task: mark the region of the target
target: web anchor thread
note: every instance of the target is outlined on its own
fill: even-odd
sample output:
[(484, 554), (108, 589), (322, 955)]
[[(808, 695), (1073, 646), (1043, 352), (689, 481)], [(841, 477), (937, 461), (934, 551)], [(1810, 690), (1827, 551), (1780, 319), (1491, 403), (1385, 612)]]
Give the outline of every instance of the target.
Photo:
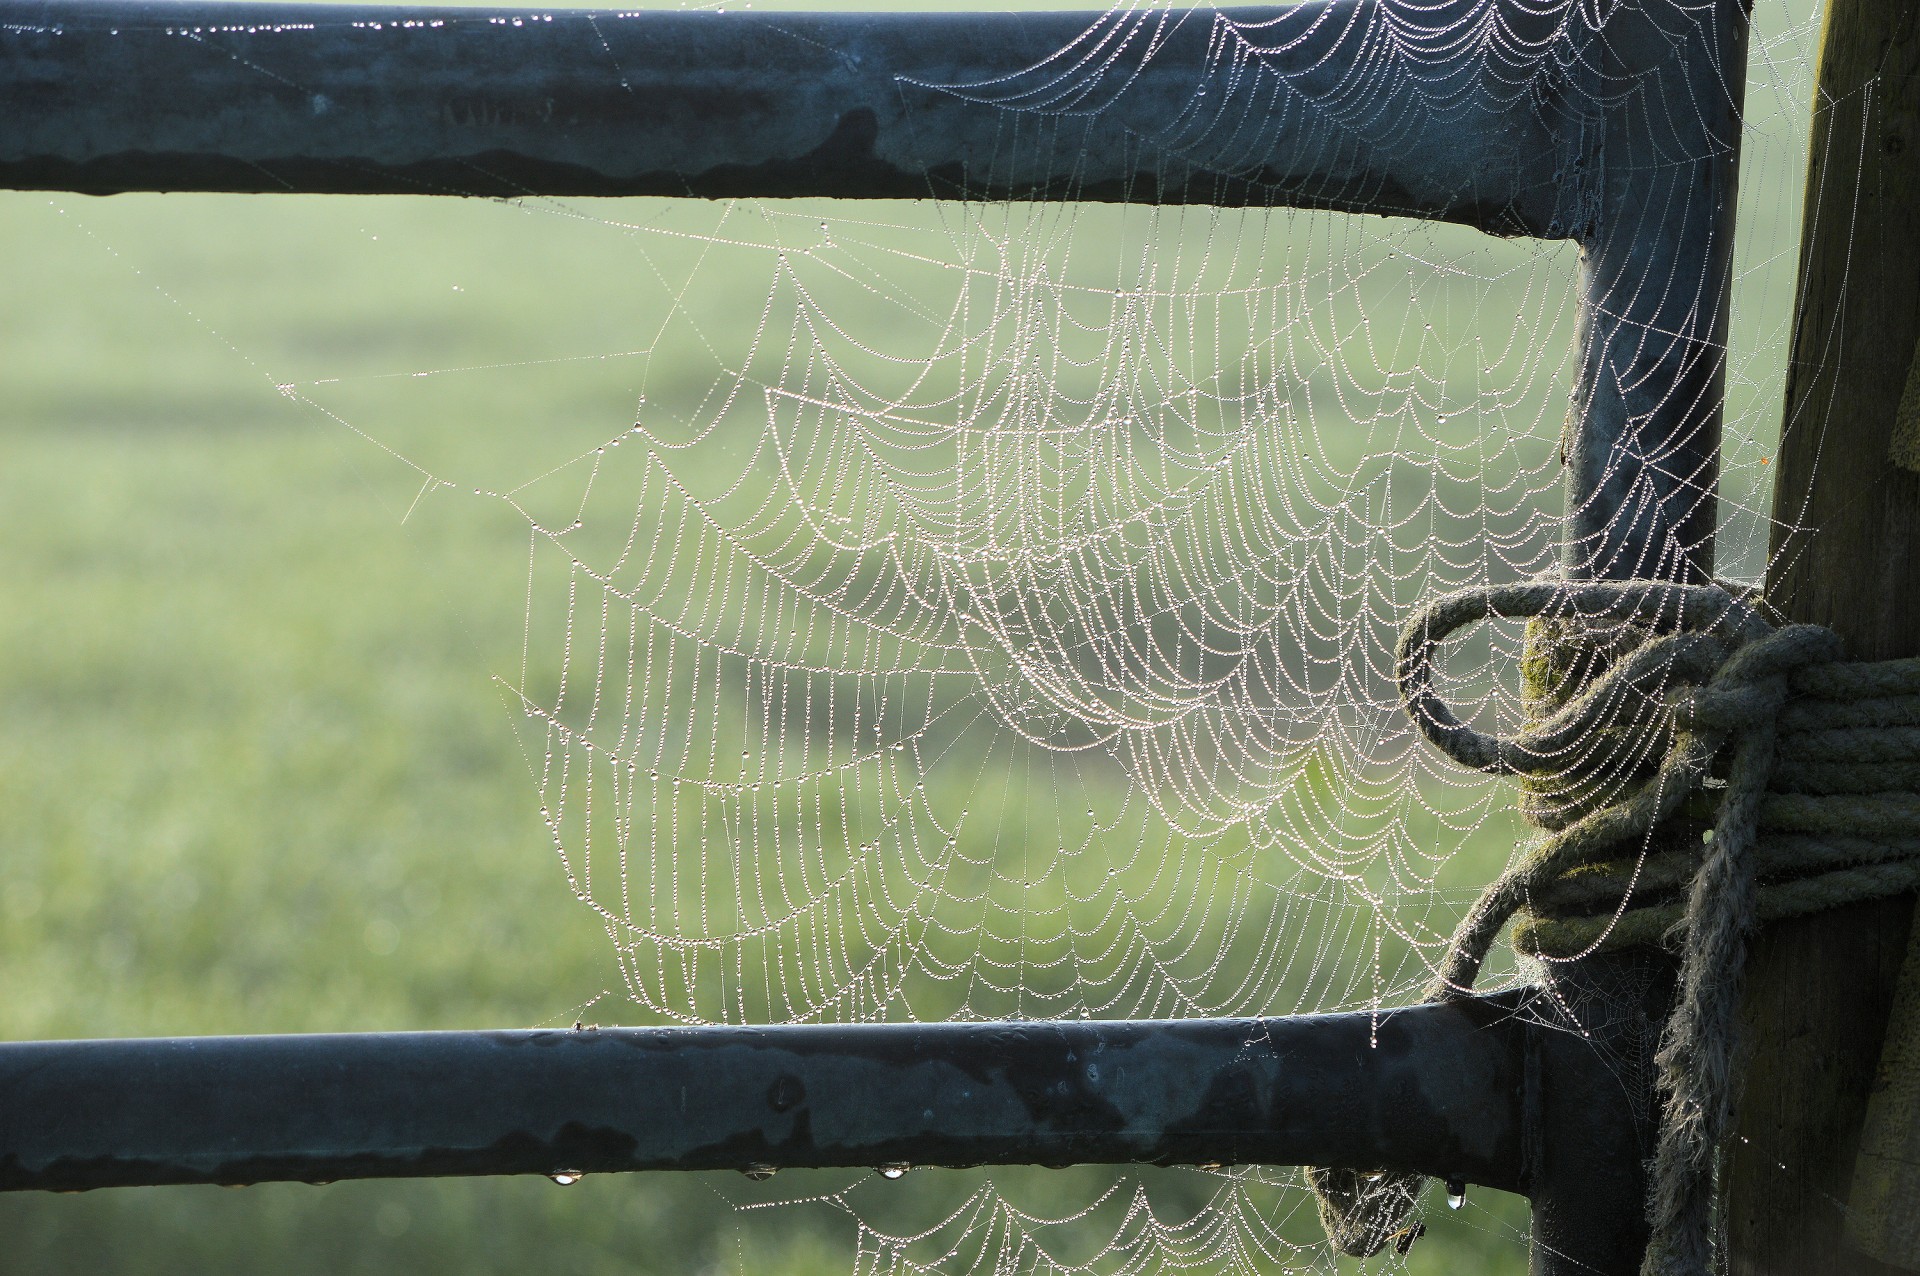
[[(1654, 1064), (1662, 1104), (1648, 1209), (1651, 1236), (1641, 1276), (1707, 1276), (1713, 1257), (1710, 1221), (1714, 1165), (1736, 1096), (1736, 1018), (1747, 939), (1757, 924), (1920, 888), (1920, 659), (1847, 663), (1838, 636), (1820, 625), (1769, 625), (1752, 600), (1729, 588), (1653, 581), (1587, 582), (1540, 581), (1462, 590), (1428, 602), (1401, 632), (1396, 673), (1404, 710), (1426, 738), (1463, 766), (1521, 780), (1523, 816), (1543, 831), (1482, 894), (1455, 931), (1426, 999), (1467, 997), (1496, 938), (1511, 920), (1516, 950), (1549, 961), (1638, 945), (1679, 952), (1677, 993)], [(1513, 736), (1482, 733), (1463, 723), (1434, 687), (1440, 644), (1457, 631), (1494, 619), (1527, 619), (1528, 722)], [(1418, 1175), (1308, 1169), (1330, 1239), (1342, 1252), (1365, 1257), (1403, 1236), (1423, 1182)], [(1654, 840), (1654, 830), (1704, 802), (1712, 825), (1697, 838)]]

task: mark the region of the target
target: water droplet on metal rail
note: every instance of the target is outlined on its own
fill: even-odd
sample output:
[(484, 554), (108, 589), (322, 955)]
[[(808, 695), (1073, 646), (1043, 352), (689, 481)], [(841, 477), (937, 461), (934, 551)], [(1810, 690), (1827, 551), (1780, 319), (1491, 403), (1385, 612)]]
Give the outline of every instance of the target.
[(1448, 1179), (1446, 1186), (1446, 1195), (1448, 1207), (1455, 1210), (1459, 1209), (1465, 1204), (1466, 1186), (1465, 1181), (1457, 1177)]
[(888, 1163), (880, 1166), (878, 1172), (884, 1178), (890, 1180), (899, 1180), (906, 1174), (911, 1167), (904, 1163)]
[(580, 1181), (584, 1176), (583, 1172), (575, 1170), (563, 1170), (554, 1172), (548, 1175), (551, 1181), (560, 1186), (571, 1186)]
[(761, 1163), (756, 1163), (748, 1166), (741, 1170), (742, 1174), (750, 1180), (758, 1182), (771, 1179), (777, 1171), (777, 1167)]

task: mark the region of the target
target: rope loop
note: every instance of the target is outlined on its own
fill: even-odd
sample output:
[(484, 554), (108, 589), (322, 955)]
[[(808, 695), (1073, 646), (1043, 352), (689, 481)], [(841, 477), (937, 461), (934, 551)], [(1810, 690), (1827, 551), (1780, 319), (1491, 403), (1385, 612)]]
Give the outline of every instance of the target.
[[(1658, 673), (1700, 680), (1725, 660), (1729, 647), (1763, 636), (1771, 629), (1758, 614), (1720, 587), (1653, 582), (1570, 582), (1544, 581), (1460, 590), (1426, 604), (1402, 630), (1396, 653), (1396, 677), (1404, 710), (1429, 742), (1466, 767), (1499, 775), (1528, 774), (1551, 766), (1603, 719), (1622, 689)], [(1435, 661), (1443, 642), (1457, 632), (1484, 621), (1540, 618), (1572, 619), (1585, 628), (1609, 624), (1673, 635), (1641, 646), (1553, 716), (1529, 732), (1510, 737), (1483, 734), (1464, 724), (1434, 688)]]
[[(1735, 1017), (1747, 937), (1759, 922), (1912, 890), (1920, 875), (1920, 660), (1846, 664), (1838, 636), (1819, 625), (1771, 626), (1751, 602), (1728, 588), (1653, 581), (1538, 581), (1457, 591), (1427, 603), (1400, 633), (1395, 671), (1405, 712), (1428, 741), (1466, 768), (1520, 778), (1526, 818), (1542, 830), (1461, 919), (1427, 993), (1430, 1001), (1468, 996), (1496, 938), (1511, 922), (1515, 948), (1550, 962), (1628, 946), (1678, 948), (1681, 963), (1675, 1001), (1654, 1062), (1663, 1107), (1648, 1216), (1653, 1233), (1642, 1276), (1708, 1276), (1712, 1259), (1708, 1228), (1713, 1159), (1727, 1128), (1734, 1089)], [(1436, 690), (1436, 664), (1446, 639), (1485, 620), (1528, 620), (1529, 722), (1512, 736), (1478, 732)], [(1363, 1257), (1402, 1235), (1421, 1176), (1316, 1169), (1308, 1171), (1335, 1246)], [(1702, 809), (1701, 823), (1675, 825), (1690, 806)]]

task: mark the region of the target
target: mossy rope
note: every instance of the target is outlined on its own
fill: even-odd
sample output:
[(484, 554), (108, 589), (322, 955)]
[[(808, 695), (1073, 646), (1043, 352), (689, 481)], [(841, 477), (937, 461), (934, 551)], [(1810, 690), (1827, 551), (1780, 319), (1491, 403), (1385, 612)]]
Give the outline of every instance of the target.
[[(1648, 1211), (1652, 1234), (1641, 1276), (1707, 1276), (1713, 1259), (1709, 1232), (1713, 1158), (1726, 1132), (1734, 1094), (1735, 1022), (1746, 939), (1757, 924), (1920, 888), (1920, 659), (1847, 663), (1838, 636), (1821, 626), (1768, 624), (1754, 601), (1729, 588), (1648, 581), (1589, 582), (1542, 581), (1462, 590), (1428, 602), (1401, 632), (1396, 673), (1404, 710), (1427, 739), (1465, 767), (1521, 779), (1524, 817), (1544, 831), (1479, 898), (1453, 934), (1426, 999), (1440, 1001), (1468, 996), (1489, 951), (1508, 922), (1519, 952), (1552, 960), (1635, 946), (1677, 949), (1681, 960), (1675, 1000), (1655, 1061), (1662, 1108)], [(1529, 620), (1524, 672), (1529, 723), (1515, 736), (1486, 735), (1463, 723), (1435, 689), (1435, 658), (1449, 635), (1493, 618)], [(1343, 1253), (1370, 1256), (1404, 1231), (1423, 1181), (1418, 1176), (1308, 1169), (1330, 1238)], [(1687, 836), (1689, 807), (1702, 808), (1712, 824)]]

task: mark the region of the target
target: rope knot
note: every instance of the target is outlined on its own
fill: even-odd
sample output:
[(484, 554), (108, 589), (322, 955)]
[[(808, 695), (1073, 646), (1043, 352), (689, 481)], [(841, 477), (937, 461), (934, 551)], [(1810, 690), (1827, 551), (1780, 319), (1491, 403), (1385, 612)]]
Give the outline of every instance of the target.
[[(1771, 626), (1749, 601), (1724, 588), (1653, 581), (1588, 582), (1542, 581), (1465, 590), (1432, 600), (1402, 630), (1396, 675), (1405, 712), (1430, 742), (1467, 768), (1520, 778), (1525, 816), (1543, 831), (1485, 891), (1458, 926), (1427, 994), (1437, 1000), (1469, 995), (1492, 944), (1511, 920), (1515, 947), (1549, 961), (1577, 958), (1602, 948), (1645, 946), (1682, 949), (1676, 999), (1655, 1060), (1663, 1106), (1649, 1215), (1653, 1235), (1642, 1276), (1706, 1276), (1712, 1260), (1707, 1230), (1712, 1164), (1731, 1106), (1734, 1019), (1746, 939), (1757, 922), (1913, 889), (1920, 875), (1920, 660), (1848, 664), (1836, 634), (1818, 625)], [(1448, 636), (1488, 619), (1526, 619), (1528, 720), (1514, 736), (1483, 733), (1466, 724), (1435, 688), (1437, 656)], [(1373, 1253), (1396, 1229), (1420, 1185), (1416, 1175), (1389, 1175), (1371, 1195), (1344, 1180), (1320, 1197), (1330, 1236), (1349, 1253)], [(1331, 1188), (1335, 1171), (1315, 1170), (1309, 1180)]]
[(1838, 636), (1821, 626), (1789, 625), (1740, 647), (1715, 673), (1707, 686), (1675, 702), (1679, 723), (1696, 729), (1730, 732), (1770, 723), (1788, 696), (1788, 675), (1797, 671), (1842, 660)]

